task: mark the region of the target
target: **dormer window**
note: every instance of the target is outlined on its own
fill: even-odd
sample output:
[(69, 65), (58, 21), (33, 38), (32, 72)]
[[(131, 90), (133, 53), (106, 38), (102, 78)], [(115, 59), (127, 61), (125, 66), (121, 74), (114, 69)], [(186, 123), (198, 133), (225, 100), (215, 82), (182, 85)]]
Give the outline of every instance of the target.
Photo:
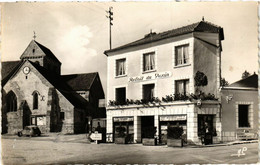
[(175, 66), (188, 64), (189, 62), (189, 45), (181, 45), (183, 46), (179, 46), (175, 47)]

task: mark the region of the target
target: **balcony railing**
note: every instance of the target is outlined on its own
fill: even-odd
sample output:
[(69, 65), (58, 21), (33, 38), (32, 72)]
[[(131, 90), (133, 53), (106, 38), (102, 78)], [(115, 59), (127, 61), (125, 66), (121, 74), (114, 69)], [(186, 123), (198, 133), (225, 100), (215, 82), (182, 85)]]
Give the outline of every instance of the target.
[(167, 96), (163, 97), (160, 99), (157, 97), (153, 97), (153, 98), (149, 100), (145, 99), (136, 100), (130, 99), (126, 99), (125, 101), (121, 101), (109, 100), (108, 105), (109, 106), (119, 106), (138, 105), (148, 105), (155, 104), (157, 105), (163, 103), (168, 103), (178, 101), (188, 101), (193, 102), (209, 100), (217, 101), (219, 99), (217, 98), (216, 98), (214, 94), (209, 94), (211, 93), (206, 94), (204, 93), (201, 93), (197, 94), (188, 94), (190, 95), (183, 94), (179, 94), (165, 95)]

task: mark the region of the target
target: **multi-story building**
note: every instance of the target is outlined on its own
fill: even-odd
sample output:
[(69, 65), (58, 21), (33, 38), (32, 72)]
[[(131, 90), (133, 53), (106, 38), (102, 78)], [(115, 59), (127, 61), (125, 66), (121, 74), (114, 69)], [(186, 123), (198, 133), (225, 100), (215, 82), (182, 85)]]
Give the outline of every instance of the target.
[(117, 126), (124, 126), (126, 129), (125, 133), (132, 136), (132, 142), (140, 142), (145, 135), (143, 133), (146, 127), (153, 126), (157, 128), (156, 135), (161, 142), (164, 142), (167, 134), (167, 125), (181, 125), (184, 129), (184, 138), (190, 143), (201, 143), (201, 134), (207, 125), (214, 131), (213, 142), (217, 142), (221, 140), (220, 103), (218, 99), (219, 97), (221, 62), (221, 52), (222, 50), (221, 41), (224, 40), (223, 28), (205, 21), (201, 21), (196, 23), (160, 33), (152, 32), (146, 35), (141, 39), (130, 43), (104, 52), (107, 57), (107, 131), (108, 135), (115, 135)]
[(2, 129), (2, 133), (16, 134), (20, 130), (21, 130), (28, 125), (37, 125), (43, 133), (50, 132), (75, 133), (82, 133), (91, 130), (91, 122), (93, 118), (105, 117), (105, 108), (99, 108), (99, 100), (104, 98), (104, 94), (101, 82), (98, 73), (89, 73), (65, 75), (60, 75), (61, 63), (50, 50), (33, 39), (21, 56), (19, 61), (10, 61), (2, 62)]

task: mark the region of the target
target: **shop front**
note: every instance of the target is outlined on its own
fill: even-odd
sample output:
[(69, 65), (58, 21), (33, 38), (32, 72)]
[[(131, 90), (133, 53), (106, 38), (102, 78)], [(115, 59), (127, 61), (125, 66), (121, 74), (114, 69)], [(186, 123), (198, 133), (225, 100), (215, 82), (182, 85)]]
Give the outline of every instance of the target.
[(120, 131), (117, 131), (121, 128), (122, 131), (123, 129), (123, 134), (127, 136), (126, 137), (127, 143), (132, 143), (134, 142), (133, 137), (134, 139), (134, 117), (114, 117), (113, 119), (114, 133), (113, 131), (114, 136), (113, 137), (115, 138), (120, 136)]
[(183, 128), (184, 132), (182, 137), (184, 140), (184, 142), (187, 142), (187, 118), (186, 114), (184, 115), (168, 115), (160, 116), (159, 119), (159, 132), (160, 130), (159, 137), (160, 137), (159, 142), (162, 144), (166, 144), (167, 142), (167, 128), (170, 127), (179, 126)]
[(213, 144), (213, 137), (216, 136), (216, 130), (214, 122), (214, 116), (216, 115), (204, 115), (200, 114), (199, 116), (198, 114), (198, 136), (201, 140), (202, 144), (208, 145), (209, 144)]

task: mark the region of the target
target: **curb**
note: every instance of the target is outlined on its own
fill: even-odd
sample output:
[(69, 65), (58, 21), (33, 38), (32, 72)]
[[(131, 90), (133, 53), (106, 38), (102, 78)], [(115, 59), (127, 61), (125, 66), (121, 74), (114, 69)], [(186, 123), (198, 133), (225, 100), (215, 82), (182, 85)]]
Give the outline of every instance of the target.
[[(86, 139), (82, 139), (68, 140), (59, 138), (59, 136), (50, 136), (38, 137), (34, 137), (22, 138), (15, 135), (7, 135), (3, 136), (2, 134), (1, 139), (8, 139), (25, 140), (42, 141), (48, 141), (65, 143), (68, 142), (73, 143), (77, 143), (92, 144)], [(227, 143), (223, 143), (207, 145), (189, 145), (182, 147), (185, 148), (200, 148), (211, 147), (226, 146), (242, 144), (254, 143), (258, 143), (258, 140), (252, 140), (250, 141), (236, 141)], [(106, 144), (111, 144), (109, 143), (103, 143)], [(160, 144), (159, 146), (161, 146)]]

